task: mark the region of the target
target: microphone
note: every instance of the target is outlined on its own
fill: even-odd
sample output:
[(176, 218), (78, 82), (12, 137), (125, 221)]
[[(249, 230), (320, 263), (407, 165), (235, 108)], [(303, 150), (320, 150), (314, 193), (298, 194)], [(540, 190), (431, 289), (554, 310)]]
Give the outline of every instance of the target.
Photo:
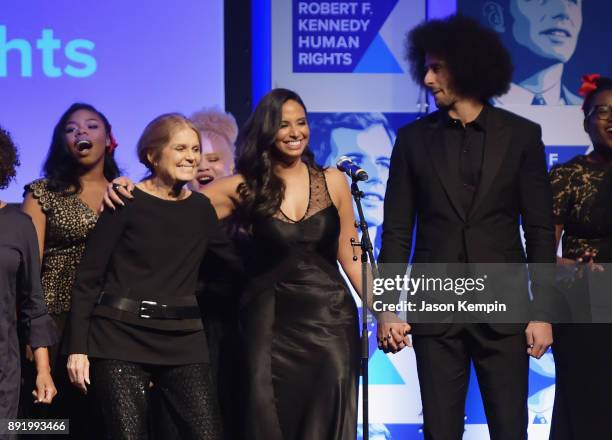
[(367, 181), (369, 178), (367, 172), (352, 162), (352, 160), (347, 156), (341, 156), (337, 162), (336, 165), (339, 170), (345, 173), (355, 181)]

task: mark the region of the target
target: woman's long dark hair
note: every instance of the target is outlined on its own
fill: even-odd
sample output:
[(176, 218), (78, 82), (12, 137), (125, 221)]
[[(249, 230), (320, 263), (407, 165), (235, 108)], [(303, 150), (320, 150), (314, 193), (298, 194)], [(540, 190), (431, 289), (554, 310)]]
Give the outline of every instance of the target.
[[(253, 219), (272, 216), (279, 210), (284, 194), (285, 186), (281, 178), (273, 172), (273, 159), (275, 152), (275, 141), (277, 132), (280, 128), (282, 117), (282, 107), (288, 101), (293, 100), (300, 104), (306, 113), (306, 107), (298, 94), (288, 89), (277, 88), (271, 91), (263, 97), (241, 130), (237, 140), (238, 159), (236, 165), (236, 171), (244, 177), (245, 181), (238, 186), (238, 193), (240, 197), (238, 212), (238, 221), (246, 226), (252, 225)], [(322, 169), (315, 163), (314, 154), (307, 146), (302, 155), (302, 159), (307, 165), (316, 169)]]
[[(65, 130), (66, 124), (71, 116), (78, 110), (86, 110), (98, 115), (103, 122), (108, 136), (111, 132), (111, 126), (106, 116), (96, 109), (91, 105), (83, 103), (74, 103), (63, 114), (54, 128), (51, 144), (43, 168), (43, 174), (48, 180), (48, 186), (50, 190), (60, 192), (69, 192), (78, 193), (82, 190), (79, 178), (83, 170), (79, 163), (70, 152), (66, 143)], [(109, 182), (118, 177), (120, 172), (114, 157), (113, 153), (106, 149), (105, 152), (103, 173), (105, 177)]]

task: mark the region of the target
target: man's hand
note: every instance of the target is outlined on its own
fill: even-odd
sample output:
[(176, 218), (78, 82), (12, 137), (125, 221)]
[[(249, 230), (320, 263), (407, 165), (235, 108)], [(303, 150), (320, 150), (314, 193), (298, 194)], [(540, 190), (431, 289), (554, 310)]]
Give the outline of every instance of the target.
[(71, 383), (81, 390), (85, 394), (87, 394), (87, 385), (90, 385), (89, 370), (90, 363), (89, 363), (87, 354), (70, 354), (68, 358), (67, 367), (69, 376)]
[(541, 357), (553, 343), (552, 328), (551, 323), (536, 321), (530, 321), (525, 331), (527, 346), (527, 353), (531, 356), (537, 359), (541, 358)]
[(114, 210), (118, 205), (122, 206), (125, 204), (117, 194), (118, 192), (129, 199), (133, 199), (132, 192), (135, 186), (133, 182), (128, 178), (123, 176), (115, 179), (107, 185), (107, 190), (103, 197), (103, 203), (101, 208), (101, 212), (105, 206)]
[(381, 314), (378, 319), (377, 333), (378, 347), (386, 353), (390, 352), (395, 353), (408, 346), (411, 346), (411, 341), (408, 335), (411, 330), (411, 326), (403, 321), (393, 314), (389, 315)]

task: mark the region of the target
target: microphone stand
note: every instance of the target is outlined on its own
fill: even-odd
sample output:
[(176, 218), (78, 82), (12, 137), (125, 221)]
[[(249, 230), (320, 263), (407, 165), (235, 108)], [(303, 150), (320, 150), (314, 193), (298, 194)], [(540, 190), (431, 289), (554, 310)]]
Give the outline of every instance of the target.
[[(368, 230), (368, 226), (364, 216), (361, 201), (364, 194), (358, 187), (358, 179), (351, 175), (352, 181), (351, 188), (351, 192), (357, 208), (359, 220), (354, 224), (360, 229), (362, 234), (359, 242), (352, 238), (351, 241), (351, 246), (361, 248), (362, 293), (362, 305), (361, 352), (362, 395), (362, 420), (363, 440), (369, 440), (369, 419), (368, 410), (369, 406), (368, 393), (368, 372), (369, 350), (368, 328), (367, 317), (367, 298), (368, 294), (367, 290), (367, 269), (369, 261), (372, 272), (374, 278), (378, 277), (378, 272), (375, 260), (373, 256), (373, 248)], [(355, 262), (358, 258), (354, 256)]]

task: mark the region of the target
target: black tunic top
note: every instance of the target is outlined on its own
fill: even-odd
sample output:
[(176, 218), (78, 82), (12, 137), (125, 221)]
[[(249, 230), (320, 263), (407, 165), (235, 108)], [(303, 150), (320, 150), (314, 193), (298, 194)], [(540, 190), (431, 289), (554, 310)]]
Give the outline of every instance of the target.
[(17, 318), (23, 329), (25, 340), (34, 348), (55, 344), (57, 336), (54, 325), (42, 297), (40, 281), (40, 262), (36, 234), (30, 218), (14, 207), (7, 206), (0, 209), (0, 418), (16, 418), (20, 379), (20, 368), (19, 347), (17, 333)]
[(148, 194), (136, 188), (133, 200), (126, 201), (126, 206), (115, 211), (105, 209), (89, 238), (78, 270), (72, 300), (70, 331), (68, 353), (85, 353), (92, 357), (164, 365), (176, 365), (204, 362), (208, 360), (205, 336), (200, 319), (147, 319), (103, 305), (95, 304), (101, 292), (141, 301), (148, 300), (178, 305), (195, 295), (200, 263), (207, 252), (212, 252), (227, 263), (225, 270), (237, 272), (239, 263), (208, 199), (199, 193), (192, 193), (188, 198), (178, 201), (167, 201)]

